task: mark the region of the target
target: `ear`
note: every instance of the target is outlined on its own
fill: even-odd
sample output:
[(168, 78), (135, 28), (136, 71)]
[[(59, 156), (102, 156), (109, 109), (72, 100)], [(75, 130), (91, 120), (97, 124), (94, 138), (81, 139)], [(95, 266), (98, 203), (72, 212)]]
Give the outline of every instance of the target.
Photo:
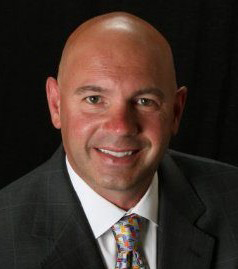
[(186, 100), (187, 94), (187, 89), (184, 85), (183, 87), (179, 88), (176, 93), (174, 105), (174, 117), (172, 129), (172, 134), (175, 135), (177, 134), (179, 128), (180, 122), (184, 108)]
[(57, 81), (57, 80), (52, 77), (48, 77), (47, 80), (46, 85), (46, 89), (48, 104), (51, 116), (51, 119), (53, 124), (55, 128), (59, 129), (61, 128), (60, 111), (60, 96), (59, 87)]

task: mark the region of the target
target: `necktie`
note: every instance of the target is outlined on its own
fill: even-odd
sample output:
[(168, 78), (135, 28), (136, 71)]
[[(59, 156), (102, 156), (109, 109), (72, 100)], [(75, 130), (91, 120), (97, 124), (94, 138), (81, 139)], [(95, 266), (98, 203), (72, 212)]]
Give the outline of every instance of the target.
[(144, 265), (142, 256), (141, 245), (139, 235), (139, 228), (141, 225), (141, 219), (137, 214), (133, 214), (124, 217), (120, 220), (114, 225), (112, 226), (112, 230), (116, 240), (118, 250), (118, 254), (115, 269), (145, 269), (145, 265)]

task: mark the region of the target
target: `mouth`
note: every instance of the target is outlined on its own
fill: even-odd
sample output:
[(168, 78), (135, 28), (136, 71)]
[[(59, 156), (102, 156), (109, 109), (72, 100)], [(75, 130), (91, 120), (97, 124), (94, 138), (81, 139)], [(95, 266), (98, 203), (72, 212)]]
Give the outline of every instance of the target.
[(95, 149), (99, 152), (100, 152), (108, 156), (109, 158), (109, 156), (118, 158), (122, 158), (126, 157), (131, 156), (137, 153), (140, 150), (112, 150), (100, 148)]

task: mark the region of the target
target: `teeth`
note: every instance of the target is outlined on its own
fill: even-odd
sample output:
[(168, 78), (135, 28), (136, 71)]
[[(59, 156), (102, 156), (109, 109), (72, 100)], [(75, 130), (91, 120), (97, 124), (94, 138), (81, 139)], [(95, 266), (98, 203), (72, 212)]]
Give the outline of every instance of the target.
[(103, 149), (99, 149), (99, 151), (103, 152), (103, 153), (111, 155), (115, 157), (122, 158), (120, 157), (128, 156), (132, 155), (133, 151), (117, 152), (112, 151)]

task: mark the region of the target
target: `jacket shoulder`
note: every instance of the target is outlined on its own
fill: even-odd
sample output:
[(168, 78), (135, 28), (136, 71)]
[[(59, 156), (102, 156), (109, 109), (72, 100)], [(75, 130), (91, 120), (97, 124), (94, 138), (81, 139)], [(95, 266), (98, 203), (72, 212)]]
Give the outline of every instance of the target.
[(16, 262), (18, 268), (38, 268), (40, 263), (51, 251), (52, 245), (62, 230), (64, 226), (77, 206), (77, 200), (69, 180), (65, 164), (65, 157), (64, 153), (58, 150), (51, 159), (31, 172), (7, 186), (0, 191), (0, 241), (4, 247), (0, 249), (0, 264), (5, 268), (16, 268)]
[(53, 185), (53, 181), (65, 174), (65, 168), (64, 155), (61, 151), (59, 148), (50, 159), (44, 163), (22, 177), (16, 180), (0, 190), (0, 210), (6, 208), (10, 205), (24, 203), (24, 201), (35, 201), (40, 198), (41, 194), (46, 192), (46, 188), (48, 188), (49, 180), (50, 179)]
[(169, 149), (168, 153), (174, 161), (179, 168), (181, 169), (185, 176), (189, 178), (194, 177), (201, 177), (214, 176), (218, 175), (222, 176), (222, 174), (232, 174), (234, 173), (237, 177), (238, 173), (238, 167), (225, 163), (211, 159), (188, 154), (180, 152), (173, 150)]
[(232, 165), (206, 158), (191, 155), (169, 150), (169, 154), (176, 165), (189, 183), (193, 188), (203, 202), (208, 206), (212, 208), (216, 207), (222, 204), (223, 209), (228, 212), (232, 212), (234, 207), (238, 206), (238, 168)]

